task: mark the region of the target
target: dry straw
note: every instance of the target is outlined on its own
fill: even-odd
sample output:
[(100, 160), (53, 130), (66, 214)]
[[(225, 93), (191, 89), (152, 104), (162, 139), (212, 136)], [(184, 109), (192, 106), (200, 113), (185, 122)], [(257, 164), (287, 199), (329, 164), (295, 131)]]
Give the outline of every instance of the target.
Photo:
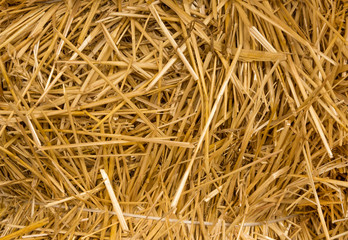
[(2, 0), (0, 7), (0, 239), (305, 239), (347, 239), (348, 203), (348, 86), (347, 82), (348, 42), (347, 1), (312, 0), (294, 1), (225, 0), (132, 0), (128, 1), (114, 0)]

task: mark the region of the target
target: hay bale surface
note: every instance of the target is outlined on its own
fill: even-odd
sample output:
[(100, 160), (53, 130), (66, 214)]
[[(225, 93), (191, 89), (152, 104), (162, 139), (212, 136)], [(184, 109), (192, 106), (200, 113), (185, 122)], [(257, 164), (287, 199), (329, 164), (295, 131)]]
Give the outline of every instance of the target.
[(348, 105), (347, 78), (348, 42), (347, 2), (324, 0), (284, 1), (232, 0), (148, 0), (92, 0), (2, 0), (0, 7), (0, 239), (283, 239), (347, 239), (347, 225)]

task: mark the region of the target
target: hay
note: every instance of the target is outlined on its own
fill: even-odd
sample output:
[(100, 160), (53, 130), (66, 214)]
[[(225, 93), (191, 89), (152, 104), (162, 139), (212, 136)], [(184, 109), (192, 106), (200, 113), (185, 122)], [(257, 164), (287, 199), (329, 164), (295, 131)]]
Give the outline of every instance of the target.
[(223, 0), (173, 0), (147, 1), (95, 0), (91, 1), (69, 0), (2, 0), (0, 4), (0, 194), (0, 239), (285, 239), (347, 239), (348, 202), (347, 155), (348, 120), (347, 63), (348, 58), (347, 3), (343, 1), (315, 0), (293, 1)]

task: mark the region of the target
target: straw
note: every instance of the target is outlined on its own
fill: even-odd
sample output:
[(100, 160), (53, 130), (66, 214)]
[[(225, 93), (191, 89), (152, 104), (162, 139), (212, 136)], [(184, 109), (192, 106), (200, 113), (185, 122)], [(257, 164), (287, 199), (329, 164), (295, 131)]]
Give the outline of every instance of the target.
[(113, 205), (114, 211), (116, 212), (117, 216), (119, 219), (121, 226), (124, 231), (129, 231), (129, 229), (125, 220), (120, 206), (118, 202), (112, 186), (111, 184), (108, 176), (104, 169), (100, 169), (104, 182), (105, 185), (110, 197), (111, 201)]
[(0, 4), (0, 239), (256, 239), (345, 239), (347, 235), (348, 204), (347, 200), (348, 158), (348, 83), (348, 29), (347, 16), (348, 4), (344, 1), (314, 0), (295, 1), (223, 0), (134, 0), (130, 1), (112, 0), (75, 1), (69, 0), (2, 0)]

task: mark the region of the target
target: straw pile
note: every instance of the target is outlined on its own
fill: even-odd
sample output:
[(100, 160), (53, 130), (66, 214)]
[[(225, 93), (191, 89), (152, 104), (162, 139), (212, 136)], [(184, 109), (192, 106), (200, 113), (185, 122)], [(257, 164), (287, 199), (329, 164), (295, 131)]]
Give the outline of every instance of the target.
[(324, 0), (281, 1), (237, 0), (164, 0), (156, 1), (132, 0), (128, 1), (114, 0), (1, 0), (0, 5), (0, 197), (0, 239), (286, 239), (348, 239), (347, 186), (348, 83), (347, 79), (348, 41), (347, 2)]

